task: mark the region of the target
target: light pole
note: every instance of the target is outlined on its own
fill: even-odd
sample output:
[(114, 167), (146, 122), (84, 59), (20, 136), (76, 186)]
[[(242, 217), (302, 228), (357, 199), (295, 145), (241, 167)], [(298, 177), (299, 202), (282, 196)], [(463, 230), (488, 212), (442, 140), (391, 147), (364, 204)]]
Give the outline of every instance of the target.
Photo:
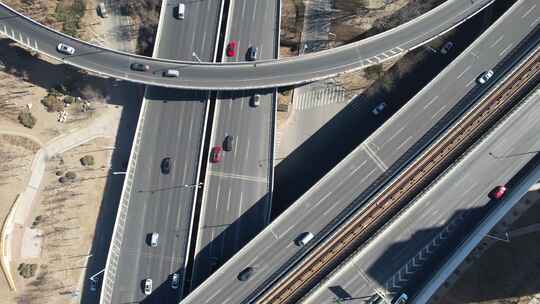
[(105, 269), (102, 269), (102, 270), (93, 275), (89, 278), (89, 280), (94, 281), (94, 278), (105, 271)]
[(186, 184), (182, 186), (188, 188), (193, 188), (197, 187), (198, 188), (202, 187), (203, 183), (201, 182), (197, 183), (199, 184)]
[(496, 235), (490, 234), (488, 233), (486, 236), (486, 237), (501, 241), (510, 243), (510, 238), (508, 232), (505, 232), (504, 236), (505, 238), (500, 237)]

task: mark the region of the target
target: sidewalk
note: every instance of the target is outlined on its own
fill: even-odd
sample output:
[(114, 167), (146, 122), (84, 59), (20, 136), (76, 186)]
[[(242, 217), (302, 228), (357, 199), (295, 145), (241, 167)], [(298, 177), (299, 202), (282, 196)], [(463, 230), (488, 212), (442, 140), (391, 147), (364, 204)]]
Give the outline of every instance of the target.
[[(2, 229), (1, 246), (2, 255), (1, 258), (1, 265), (9, 285), (12, 290), (16, 290), (10, 267), (12, 253), (20, 248), (12, 248), (13, 243), (22, 246), (21, 242), (16, 238), (22, 236), (21, 230), (24, 229), (25, 223), (30, 221), (29, 216), (36, 202), (36, 197), (40, 189), (46, 166), (46, 161), (52, 157), (99, 137), (104, 137), (115, 136), (116, 132), (116, 128), (110, 127), (115, 125), (115, 121), (119, 121), (120, 111), (117, 111), (104, 114), (96, 119), (88, 126), (80, 129), (75, 129), (68, 133), (55, 138), (50, 141), (43, 146), (38, 151), (34, 157), (31, 168), (31, 175), (25, 190), (19, 196), (13, 205), (5, 221)], [(5, 132), (5, 134), (27, 136), (23, 134), (16, 134), (16, 132)]]

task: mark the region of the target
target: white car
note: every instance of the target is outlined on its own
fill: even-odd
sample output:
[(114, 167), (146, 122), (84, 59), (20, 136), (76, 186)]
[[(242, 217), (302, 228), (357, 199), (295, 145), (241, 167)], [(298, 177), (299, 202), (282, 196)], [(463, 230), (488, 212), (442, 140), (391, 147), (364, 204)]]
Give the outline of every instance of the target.
[(57, 46), (57, 51), (61, 53), (63, 53), (69, 55), (73, 55), (75, 52), (75, 48), (72, 47), (68, 45), (61, 43), (60, 42)]
[(386, 107), (386, 103), (384, 102), (382, 102), (378, 104), (372, 111), (373, 114), (376, 115), (380, 114)]
[(174, 289), (178, 289), (179, 285), (179, 280), (180, 278), (178, 273), (174, 273), (172, 277), (171, 284), (171, 288)]
[(485, 84), (494, 74), (495, 73), (491, 70), (489, 70), (483, 73), (477, 78), (477, 82), (480, 84)]
[(144, 287), (144, 294), (146, 295), (150, 295), (152, 292), (152, 279), (148, 278), (145, 280)]

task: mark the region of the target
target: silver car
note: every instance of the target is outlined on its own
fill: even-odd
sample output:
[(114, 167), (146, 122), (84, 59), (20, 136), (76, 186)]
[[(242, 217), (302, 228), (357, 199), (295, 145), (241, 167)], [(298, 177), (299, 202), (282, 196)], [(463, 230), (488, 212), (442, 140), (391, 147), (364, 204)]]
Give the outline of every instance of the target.
[(494, 74), (495, 73), (491, 70), (489, 70), (483, 73), (477, 78), (477, 82), (480, 84), (485, 84)]
[(61, 53), (63, 53), (69, 55), (73, 55), (75, 52), (75, 48), (65, 44), (61, 43), (60, 42), (57, 46), (57, 51)]
[(178, 273), (174, 273), (171, 280), (171, 288), (174, 289), (178, 289), (179, 285), (179, 280), (180, 278)]

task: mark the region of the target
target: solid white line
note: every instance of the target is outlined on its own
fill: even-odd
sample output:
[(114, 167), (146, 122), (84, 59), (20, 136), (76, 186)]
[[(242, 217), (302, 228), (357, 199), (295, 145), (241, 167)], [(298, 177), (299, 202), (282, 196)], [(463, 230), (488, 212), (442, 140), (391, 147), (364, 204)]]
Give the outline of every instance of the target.
[(525, 18), (527, 16), (535, 9), (537, 5), (535, 4), (523, 14), (521, 18)]
[(533, 27), (540, 21), (540, 17), (536, 18), (538, 19), (534, 19), (536, 20), (532, 22), (529, 26), (529, 27)]
[(366, 145), (365, 144), (364, 149), (369, 156), (373, 159), (376, 164), (382, 171), (386, 171), (387, 169), (387, 167), (383, 161), (376, 155), (374, 151), (373, 152), (369, 146), (370, 145)]

